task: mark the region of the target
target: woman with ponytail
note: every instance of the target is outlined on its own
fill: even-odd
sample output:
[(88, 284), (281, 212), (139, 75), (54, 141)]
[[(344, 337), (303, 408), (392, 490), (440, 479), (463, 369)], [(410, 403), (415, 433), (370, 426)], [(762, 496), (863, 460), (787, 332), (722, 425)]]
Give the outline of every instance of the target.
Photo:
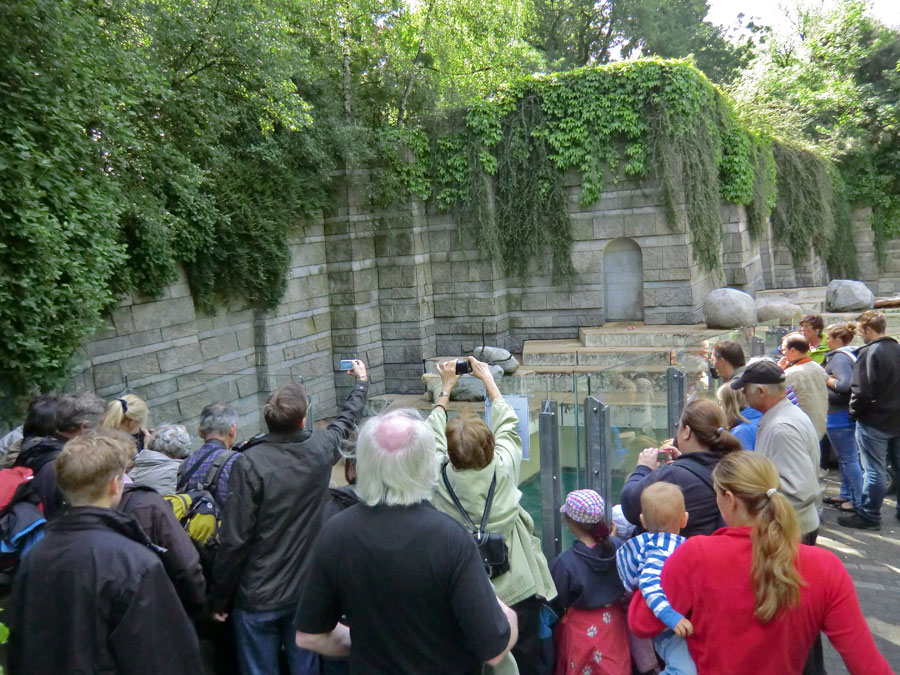
[[(661, 577), (662, 587), (672, 607), (690, 620), (695, 632), (686, 640), (699, 674), (755, 675), (759, 673), (801, 674), (809, 651), (820, 631), (826, 633), (852, 675), (889, 675), (892, 671), (877, 648), (861, 612), (852, 581), (840, 560), (830, 551), (800, 544), (800, 527), (793, 508), (781, 492), (778, 473), (772, 461), (757, 453), (743, 451), (730, 454), (720, 461), (713, 472), (717, 500), (727, 526), (711, 536), (694, 537), (683, 544), (666, 560)], [(650, 638), (665, 628), (644, 603), (632, 601), (628, 621), (635, 634)]]
[[(685, 407), (672, 443), (661, 448), (647, 448), (640, 453), (635, 471), (630, 475), (622, 489), (621, 503), (625, 517), (638, 528), (637, 533), (645, 532), (640, 521), (642, 491), (648, 486), (659, 481), (671, 482), (681, 488), (684, 495), (685, 507), (690, 516), (687, 525), (680, 531), (681, 536), (688, 537), (698, 534), (710, 534), (723, 525), (716, 503), (711, 472), (721, 458), (732, 452), (742, 450), (741, 442), (725, 428), (728, 423), (721, 408), (712, 401), (695, 399)], [(666, 462), (660, 462), (658, 456), (665, 452)]]
[(145, 443), (148, 439), (151, 432), (147, 430), (149, 423), (149, 408), (143, 400), (132, 394), (126, 394), (110, 401), (101, 422), (101, 426), (120, 430), (129, 434), (134, 438), (136, 446), (138, 452), (144, 448)]
[(625, 591), (617, 571), (616, 551), (622, 542), (611, 535), (605, 521), (604, 499), (594, 490), (577, 490), (568, 494), (561, 511), (568, 528), (576, 538), (573, 546), (554, 560), (551, 571), (557, 591), (552, 607), (562, 617), (553, 632), (557, 648), (555, 675), (589, 672), (595, 675), (631, 675), (631, 663), (623, 599)]

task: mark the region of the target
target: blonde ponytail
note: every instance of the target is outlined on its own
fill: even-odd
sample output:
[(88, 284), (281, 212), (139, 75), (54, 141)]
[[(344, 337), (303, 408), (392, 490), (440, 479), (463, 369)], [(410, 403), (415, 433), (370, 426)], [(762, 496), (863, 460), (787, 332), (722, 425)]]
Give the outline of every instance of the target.
[(797, 568), (800, 534), (799, 522), (792, 507), (784, 495), (778, 492), (779, 480), (777, 470), (770, 460), (753, 452), (741, 451), (728, 454), (720, 460), (712, 473), (718, 490), (731, 492), (744, 506), (755, 522), (752, 538), (751, 582), (755, 598), (755, 617), (762, 623), (767, 623), (776, 617), (782, 610), (799, 604), (801, 586), (806, 585)]
[(149, 411), (145, 401), (130, 393), (109, 402), (105, 413), (101, 421), (101, 426), (125, 431), (129, 433), (135, 433), (147, 428), (149, 420)]

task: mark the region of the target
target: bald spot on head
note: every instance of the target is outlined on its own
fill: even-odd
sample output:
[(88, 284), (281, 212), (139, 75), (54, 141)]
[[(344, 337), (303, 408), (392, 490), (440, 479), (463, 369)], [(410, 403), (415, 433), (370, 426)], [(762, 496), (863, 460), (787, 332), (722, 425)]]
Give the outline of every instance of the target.
[(412, 419), (401, 416), (391, 416), (382, 421), (374, 431), (374, 438), (378, 446), (383, 452), (390, 453), (405, 450), (411, 447), (415, 441), (415, 436)]
[(679, 530), (685, 509), (683, 493), (679, 487), (671, 483), (661, 481), (652, 484), (643, 490), (641, 496), (641, 514), (646, 528), (650, 531), (664, 531)]

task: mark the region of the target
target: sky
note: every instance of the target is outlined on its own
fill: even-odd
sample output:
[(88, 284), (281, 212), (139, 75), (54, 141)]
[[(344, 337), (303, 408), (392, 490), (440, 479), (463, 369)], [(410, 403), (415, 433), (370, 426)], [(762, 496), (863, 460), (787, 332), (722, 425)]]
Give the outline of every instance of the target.
[[(744, 23), (751, 17), (759, 18), (758, 23), (772, 26), (777, 32), (790, 25), (782, 8), (786, 6), (793, 6), (796, 0), (730, 0), (707, 0), (710, 8), (707, 20), (716, 25), (733, 26), (737, 24), (737, 15), (743, 11), (745, 15)], [(869, 0), (872, 13), (886, 25), (900, 28), (900, 0)], [(807, 5), (812, 6), (819, 4), (834, 4), (832, 0), (804, 0)]]

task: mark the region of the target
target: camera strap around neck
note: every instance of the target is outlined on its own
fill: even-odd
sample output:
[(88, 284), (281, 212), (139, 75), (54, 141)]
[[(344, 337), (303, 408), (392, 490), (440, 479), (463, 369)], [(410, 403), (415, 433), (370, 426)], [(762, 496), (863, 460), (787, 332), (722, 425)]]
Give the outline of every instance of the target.
[(496, 485), (496, 470), (494, 473), (487, 496), (485, 507), (483, 513), (480, 529), (476, 526), (460, 502), (457, 496), (451, 486), (447, 474), (447, 467), (450, 462), (444, 462), (441, 468), (442, 480), (455, 506), (468, 525), (470, 526), (476, 538), (480, 541), (485, 532), (491, 509)]

